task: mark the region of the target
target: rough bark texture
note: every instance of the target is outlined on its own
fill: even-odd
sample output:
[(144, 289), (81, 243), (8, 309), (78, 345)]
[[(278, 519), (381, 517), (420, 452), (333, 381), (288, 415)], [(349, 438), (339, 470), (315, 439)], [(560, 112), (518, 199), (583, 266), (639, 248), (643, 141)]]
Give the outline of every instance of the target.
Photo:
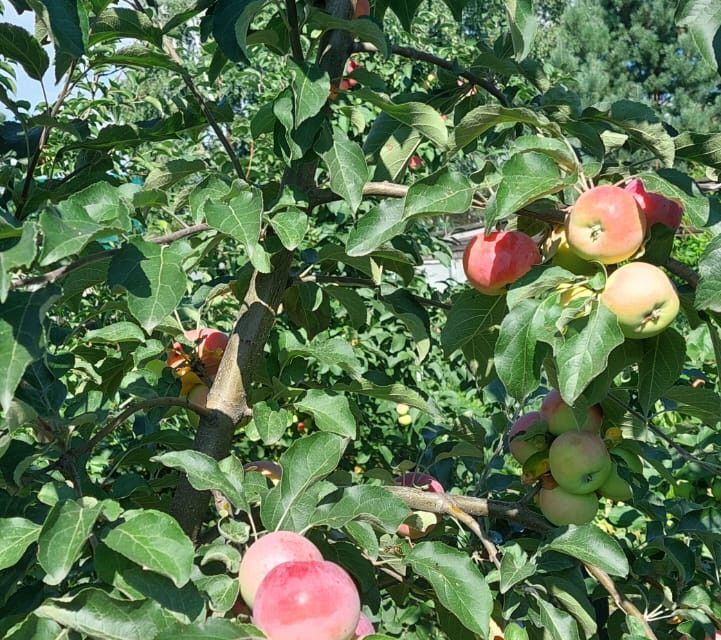
[[(275, 319), (275, 315), (287, 284), (293, 254), (284, 250), (273, 258), (273, 271), (269, 274), (255, 274), (245, 296), (230, 340), (223, 357), (214, 383), (209, 393), (207, 407), (211, 414), (200, 419), (193, 449), (220, 460), (229, 455), (237, 425), (249, 417), (251, 410), (248, 403), (248, 393)], [(194, 490), (186, 478), (182, 477), (177, 486), (170, 511), (190, 537), (196, 540), (208, 508), (211, 493)], [(331, 31), (326, 34), (321, 44), (318, 62), (336, 84), (342, 76), (346, 61), (352, 49), (352, 36), (346, 31)], [(316, 187), (314, 178), (318, 160), (313, 153), (288, 168), (283, 178), (284, 184), (292, 185), (308, 193)], [(348, 19), (352, 14), (351, 0), (326, 0), (326, 10), (334, 16)]]

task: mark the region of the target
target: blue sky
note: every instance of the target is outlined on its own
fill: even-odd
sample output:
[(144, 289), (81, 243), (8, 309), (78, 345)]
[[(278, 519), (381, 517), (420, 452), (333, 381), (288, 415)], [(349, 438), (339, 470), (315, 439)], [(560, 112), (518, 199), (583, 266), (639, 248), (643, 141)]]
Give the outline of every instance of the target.
[[(39, 83), (26, 75), (20, 66), (16, 66), (16, 79), (17, 93), (14, 98), (26, 100), (34, 106), (43, 101), (43, 95)], [(21, 26), (30, 32), (34, 33), (34, 14), (28, 11), (18, 16), (11, 3), (0, 0), (0, 5), (3, 9), (3, 13), (0, 17), (0, 21)], [(48, 97), (52, 101), (59, 91), (59, 87), (55, 83), (54, 76), (52, 47), (48, 45), (46, 50), (52, 62), (45, 77), (44, 82)], [(7, 110), (0, 104), (0, 109), (7, 115)]]

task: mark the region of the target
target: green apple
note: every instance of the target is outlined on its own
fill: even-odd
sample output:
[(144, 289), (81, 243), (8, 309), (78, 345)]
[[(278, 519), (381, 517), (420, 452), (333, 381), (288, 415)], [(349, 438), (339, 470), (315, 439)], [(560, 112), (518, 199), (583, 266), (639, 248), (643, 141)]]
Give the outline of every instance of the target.
[(559, 435), (568, 431), (586, 431), (596, 433), (600, 430), (603, 419), (602, 411), (600, 405), (594, 405), (589, 408), (584, 422), (580, 423), (573, 410), (562, 398), (558, 390), (553, 389), (545, 396), (540, 410), (541, 414), (548, 425), (549, 432), (554, 435)]
[(639, 474), (643, 474), (643, 465), (638, 455), (622, 446), (616, 446), (611, 451), (612, 456), (619, 458), (625, 465), (628, 469), (634, 473)]
[(522, 416), (514, 423), (509, 431), (509, 449), (514, 458), (522, 465), (534, 454), (548, 449), (548, 442), (547, 438), (548, 428), (540, 413), (538, 412), (531, 412)]
[(403, 403), (397, 403), (395, 409), (396, 411), (399, 416), (403, 416), (409, 413), (410, 409), (410, 405)]
[(562, 488), (571, 493), (578, 494), (586, 494), (595, 491), (606, 481), (612, 470), (612, 461), (603, 441), (598, 434), (581, 431), (569, 431), (557, 437), (553, 442), (549, 451), (550, 470), (553, 477)]
[(572, 524), (579, 525), (586, 524), (592, 521), (598, 509), (598, 500), (594, 492), (582, 495), (570, 493), (559, 486), (553, 489), (541, 489), (539, 496), (539, 506), (544, 516), (554, 525), (561, 526)]
[(616, 463), (613, 463), (611, 472), (602, 486), (598, 489), (598, 493), (604, 497), (616, 501), (629, 501), (632, 497), (632, 491), (630, 485), (619, 475)]
[(408, 414), (403, 414), (405, 415), (400, 415), (398, 418), (398, 423), (402, 426), (406, 426), (410, 425), (413, 421), (413, 420), (412, 416)]

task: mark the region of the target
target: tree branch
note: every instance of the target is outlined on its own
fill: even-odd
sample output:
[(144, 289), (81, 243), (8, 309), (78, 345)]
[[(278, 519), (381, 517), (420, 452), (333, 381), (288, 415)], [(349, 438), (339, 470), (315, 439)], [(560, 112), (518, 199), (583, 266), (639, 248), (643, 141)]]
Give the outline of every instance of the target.
[[(460, 67), (455, 61), (445, 59), (435, 55), (409, 47), (392, 45), (391, 50), (393, 54), (410, 59), (426, 62), (449, 71), (469, 81), (469, 82), (482, 88), (497, 99), (503, 106), (507, 107), (511, 106), (507, 98), (499, 88), (492, 82), (479, 76), (471, 71)], [(360, 53), (377, 53), (378, 49), (373, 45), (369, 43), (356, 43), (353, 50)]]
[(671, 273), (684, 280), (687, 284), (693, 288), (697, 288), (700, 277), (699, 274), (690, 267), (679, 261), (673, 258), (668, 258), (665, 266)]
[(287, 15), (288, 15), (289, 33), (292, 55), (297, 62), (304, 62), (304, 57), (300, 36), (299, 23), (297, 11), (296, 0), (285, 0)]

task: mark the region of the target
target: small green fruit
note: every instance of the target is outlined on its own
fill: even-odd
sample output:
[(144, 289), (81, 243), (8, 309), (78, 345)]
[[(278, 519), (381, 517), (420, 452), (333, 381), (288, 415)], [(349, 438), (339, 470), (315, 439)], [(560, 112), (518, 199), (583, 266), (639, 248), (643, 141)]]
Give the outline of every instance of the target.
[(398, 423), (403, 426), (407, 426), (411, 424), (412, 424), (413, 420), (412, 416), (409, 415), (409, 414), (405, 414), (398, 417)]

